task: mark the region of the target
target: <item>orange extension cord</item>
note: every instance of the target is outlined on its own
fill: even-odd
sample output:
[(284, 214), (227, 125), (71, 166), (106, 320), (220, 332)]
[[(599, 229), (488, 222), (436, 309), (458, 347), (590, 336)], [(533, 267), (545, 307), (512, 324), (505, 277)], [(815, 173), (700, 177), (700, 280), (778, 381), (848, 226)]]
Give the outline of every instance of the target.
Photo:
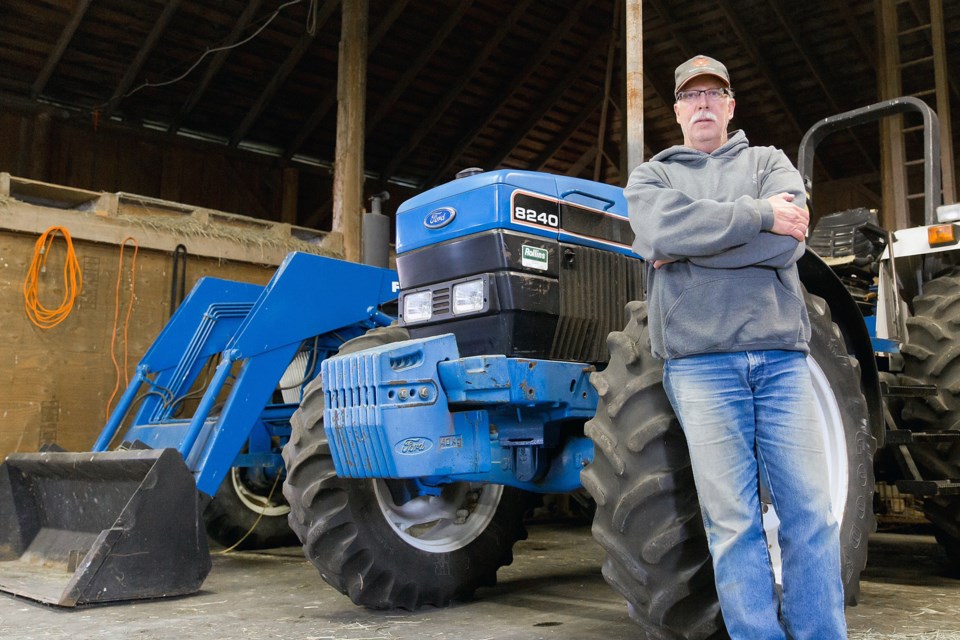
[[(111, 338), (111, 357), (116, 373), (115, 387), (106, 405), (106, 418), (108, 421), (111, 411), (111, 406), (120, 388), (122, 376), (125, 385), (129, 385), (128, 342), (128, 327), (135, 299), (136, 262), (139, 246), (135, 238), (128, 236), (120, 243), (119, 260), (115, 293), (115, 306), (114, 319)], [(130, 287), (129, 298), (123, 326), (123, 365), (122, 369), (117, 359), (116, 352), (116, 342), (117, 338), (121, 303), (120, 298), (120, 293), (123, 274), (123, 264), (124, 250), (128, 242), (132, 243), (134, 248), (130, 270)]]
[[(33, 258), (23, 285), (26, 312), (32, 323), (42, 329), (49, 329), (58, 325), (68, 317), (82, 288), (82, 275), (70, 234), (65, 227), (54, 226), (47, 229), (35, 243)], [(64, 294), (59, 306), (54, 309), (48, 309), (40, 301), (40, 275), (45, 271), (46, 263), (58, 234), (62, 235), (66, 243), (67, 251), (63, 272)]]

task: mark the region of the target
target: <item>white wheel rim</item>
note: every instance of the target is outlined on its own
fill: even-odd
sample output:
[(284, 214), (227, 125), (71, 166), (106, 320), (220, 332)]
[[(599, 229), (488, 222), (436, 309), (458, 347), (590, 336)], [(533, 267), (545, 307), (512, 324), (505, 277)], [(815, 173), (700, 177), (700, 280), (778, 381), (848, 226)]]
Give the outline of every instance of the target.
[[(839, 525), (842, 526), (848, 490), (848, 462), (846, 438), (841, 411), (828, 378), (814, 359), (808, 355), (807, 362), (810, 371), (815, 400), (814, 405), (818, 423), (825, 449), (827, 461), (827, 471), (832, 512)], [(778, 536), (779, 522), (773, 505), (764, 502), (763, 522), (772, 564), (777, 584), (782, 584), (782, 562)]]
[(396, 505), (384, 480), (375, 480), (374, 487), (377, 501), (386, 520), (395, 533), (406, 543), (420, 550), (432, 553), (446, 553), (465, 547), (478, 537), (486, 528), (496, 513), (503, 491), (503, 485), (471, 483), (464, 482), (444, 485), (441, 496), (419, 496), (400, 506)]
[(284, 502), (276, 502), (275, 499), (282, 493), (278, 490), (274, 490), (274, 496), (268, 501), (267, 496), (259, 494), (253, 491), (244, 483), (239, 469), (233, 466), (230, 470), (230, 475), (235, 494), (244, 506), (254, 513), (267, 517), (278, 516), (284, 516), (290, 512), (290, 506)]

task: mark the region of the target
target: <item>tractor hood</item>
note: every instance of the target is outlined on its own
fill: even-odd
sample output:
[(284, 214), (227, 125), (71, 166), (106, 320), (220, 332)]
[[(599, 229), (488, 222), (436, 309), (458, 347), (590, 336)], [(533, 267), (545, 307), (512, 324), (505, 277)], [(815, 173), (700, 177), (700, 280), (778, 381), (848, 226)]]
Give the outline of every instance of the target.
[(585, 180), (529, 171), (500, 170), (477, 174), (450, 182), (427, 191), (405, 202), (398, 208), (396, 251), (400, 254), (491, 229), (507, 229), (557, 240), (600, 247), (622, 253), (629, 253), (633, 237), (627, 218), (626, 202), (619, 187)]

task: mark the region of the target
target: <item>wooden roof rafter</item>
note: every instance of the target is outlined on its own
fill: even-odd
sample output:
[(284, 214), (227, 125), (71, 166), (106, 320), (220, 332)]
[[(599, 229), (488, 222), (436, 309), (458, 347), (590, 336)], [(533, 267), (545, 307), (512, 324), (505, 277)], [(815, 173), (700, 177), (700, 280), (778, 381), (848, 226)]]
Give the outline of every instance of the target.
[(397, 152), (380, 173), (380, 184), (384, 184), (396, 171), (411, 153), (433, 129), (464, 88), (487, 61), (491, 54), (496, 51), (502, 41), (515, 26), (517, 22), (526, 12), (533, 0), (521, 0), (501, 23), (495, 34), (488, 39), (484, 47), (474, 58), (471, 66), (460, 75), (458, 80), (436, 104), (432, 111), (412, 134), (402, 148)]
[[(335, 91), (327, 94), (326, 98), (317, 105), (304, 120), (304, 124), (297, 133), (293, 140), (286, 148), (283, 155), (284, 160), (289, 160), (298, 153), (310, 136), (327, 116), (337, 101), (337, 96)], [(372, 54), (408, 4), (409, 0), (397, 0), (391, 4), (390, 11), (382, 20), (368, 40), (368, 57)]]
[(168, 133), (176, 133), (181, 127), (183, 122), (190, 114), (206, 92), (215, 76), (219, 73), (229, 54), (232, 46), (238, 42), (244, 31), (249, 25), (261, 4), (262, 0), (249, 0), (243, 12), (238, 18), (220, 50), (215, 53), (197, 87), (182, 106), (168, 128)]
[[(813, 54), (800, 38), (796, 36), (790, 26), (790, 22), (776, 0), (767, 0), (771, 9), (783, 27), (783, 30), (788, 36), (809, 70), (812, 77), (820, 87), (833, 115), (848, 110), (840, 107), (834, 98), (833, 93), (825, 80), (826, 73)], [(878, 167), (874, 159), (866, 149), (854, 129), (849, 129), (844, 133), (850, 137), (863, 156), (869, 167), (876, 171)]]
[(538, 49), (518, 72), (514, 74), (512, 79), (481, 112), (478, 123), (471, 131), (467, 133), (422, 184), (423, 187), (433, 186), (444, 176), (459, 159), (465, 150), (471, 146), (476, 138), (498, 114), (500, 110), (513, 94), (547, 58), (556, 45), (581, 19), (581, 15), (591, 3), (592, 0), (579, 0), (576, 5), (544, 40)]
[[(314, 43), (316, 31), (311, 29), (303, 33), (296, 44), (275, 73), (271, 75), (270, 80), (255, 102), (245, 115), (241, 123), (231, 136), (229, 143), (230, 147), (236, 147), (247, 135), (254, 124), (274, 97), (279, 89), (287, 80), (305, 54)], [(316, 29), (320, 30), (340, 4), (340, 0), (326, 0), (316, 16)]]
[(749, 56), (751, 63), (759, 69), (767, 85), (783, 109), (783, 113), (789, 124), (796, 130), (798, 142), (804, 131), (798, 120), (796, 107), (788, 100), (787, 93), (762, 54), (758, 50), (750, 34), (741, 22), (729, 0), (718, 0), (718, 4), (735, 34), (737, 42), (745, 49)]
[(377, 109), (367, 122), (366, 127), (366, 135), (371, 135), (374, 129), (395, 105), (400, 97), (406, 92), (453, 30), (461, 21), (464, 15), (471, 7), (473, 0), (461, 0), (457, 5), (457, 9), (450, 13), (437, 32), (428, 39), (429, 45), (422, 47), (417, 58), (410, 63), (403, 74), (394, 84), (389, 94), (378, 101), (379, 105)]
[[(554, 138), (550, 145), (545, 148), (530, 164), (530, 169), (537, 171), (542, 171), (546, 165), (553, 157), (567, 142), (570, 138), (601, 105), (604, 98), (601, 92), (596, 92), (592, 97)], [(596, 144), (591, 151), (596, 154)]]
[(517, 146), (530, 132), (543, 117), (547, 113), (554, 108), (557, 102), (577, 80), (581, 78), (588, 69), (607, 48), (610, 38), (608, 33), (594, 41), (589, 49), (579, 56), (574, 66), (562, 75), (567, 80), (556, 85), (549, 95), (540, 100), (538, 109), (531, 110), (525, 119), (511, 129), (501, 145), (490, 154), (483, 166), (487, 168), (499, 167)]
[(61, 33), (60, 37), (47, 59), (42, 69), (31, 88), (31, 97), (35, 99), (43, 94), (51, 77), (73, 38), (90, 5), (93, 0), (79, 0), (68, 22)]
[(126, 96), (136, 78), (139, 74), (145, 62), (155, 47), (180, 5), (182, 0), (168, 0), (164, 5), (163, 11), (154, 24), (150, 32), (140, 48), (115, 89), (104, 110), (104, 115), (107, 119), (113, 114), (120, 103)]

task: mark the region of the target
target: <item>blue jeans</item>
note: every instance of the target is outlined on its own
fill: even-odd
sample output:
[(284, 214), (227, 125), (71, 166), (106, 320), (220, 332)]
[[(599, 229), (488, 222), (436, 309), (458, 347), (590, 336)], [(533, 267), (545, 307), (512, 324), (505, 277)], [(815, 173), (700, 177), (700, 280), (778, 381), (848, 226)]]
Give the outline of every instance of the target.
[[(814, 397), (804, 353), (792, 351), (769, 350), (699, 355), (666, 361), (663, 383), (685, 433), (715, 573), (717, 591), (725, 623), (732, 639), (827, 640), (846, 638), (838, 524), (831, 511), (824, 447), (814, 412)], [(761, 474), (769, 488), (772, 502), (780, 521), (779, 540), (782, 556), (782, 599), (778, 599), (761, 516), (759, 481)]]

